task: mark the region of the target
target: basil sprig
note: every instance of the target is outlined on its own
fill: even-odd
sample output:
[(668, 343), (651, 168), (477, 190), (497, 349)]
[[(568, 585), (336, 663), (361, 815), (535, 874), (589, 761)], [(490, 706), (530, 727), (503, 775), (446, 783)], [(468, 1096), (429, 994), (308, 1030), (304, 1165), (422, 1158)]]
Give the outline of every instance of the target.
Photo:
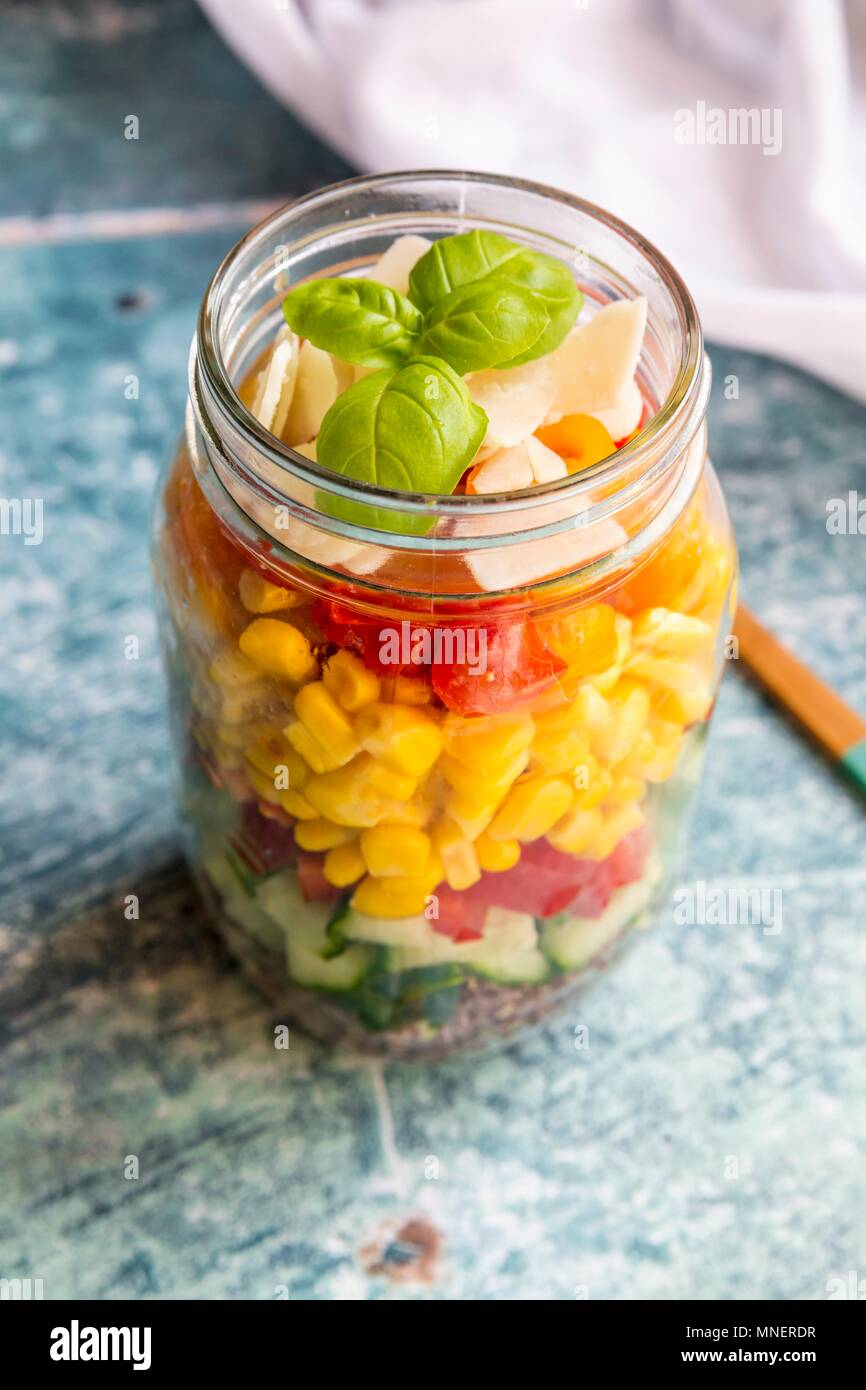
[[(478, 229), (437, 241), (413, 267), (407, 297), (370, 279), (320, 279), (298, 287), (283, 301), (284, 316), (294, 332), (346, 362), (383, 370), (358, 382), (338, 397), (324, 417), (317, 443), (317, 461), (348, 478), (403, 490), (450, 494), (485, 436), (487, 415), (474, 403), (459, 376), (489, 368), (511, 368), (551, 352), (562, 342), (579, 314), (583, 299), (567, 266), (553, 258), (512, 242), (497, 233)], [(415, 522), (362, 505), (340, 501), (339, 514), (346, 516), (362, 508), (366, 525), (382, 524), (388, 529), (419, 529)]]

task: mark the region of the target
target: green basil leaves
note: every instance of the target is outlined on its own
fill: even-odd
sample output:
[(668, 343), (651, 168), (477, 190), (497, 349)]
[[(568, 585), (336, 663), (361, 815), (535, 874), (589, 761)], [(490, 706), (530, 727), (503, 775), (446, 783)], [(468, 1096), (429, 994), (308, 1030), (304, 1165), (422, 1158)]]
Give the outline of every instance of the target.
[[(489, 368), (511, 368), (549, 353), (562, 342), (577, 318), (583, 298), (567, 266), (554, 258), (519, 245), (496, 233), (478, 229), (438, 241), (416, 262), (409, 279), (409, 297), (369, 279), (321, 279), (297, 287), (282, 304), (286, 320), (294, 332), (343, 361), (380, 370), (356, 383), (338, 397), (323, 419), (316, 448), (319, 462), (348, 478), (393, 489), (440, 494), (451, 494), (484, 438), (488, 419), (473, 402), (460, 376)], [(418, 529), (410, 519), (375, 513), (385, 529)], [(346, 500), (339, 503), (340, 516), (363, 511), (365, 525), (376, 508)], [(338, 502), (331, 498), (329, 509), (337, 512)]]
[[(472, 400), (464, 383), (454, 370), (438, 357), (415, 356), (396, 372), (383, 370), (366, 377), (338, 397), (325, 416), (317, 440), (317, 461), (348, 479), (391, 490), (450, 494), (471, 462), (486, 433), (487, 416)], [(428, 520), (409, 515), (402, 517), (351, 499), (320, 499), (330, 512), (362, 524), (409, 531), (429, 529)]]
[(295, 333), (344, 361), (373, 368), (396, 366), (410, 354), (422, 327), (422, 315), (415, 305), (394, 290), (367, 279), (322, 279), (300, 286), (287, 297), (283, 306), (285, 318)]

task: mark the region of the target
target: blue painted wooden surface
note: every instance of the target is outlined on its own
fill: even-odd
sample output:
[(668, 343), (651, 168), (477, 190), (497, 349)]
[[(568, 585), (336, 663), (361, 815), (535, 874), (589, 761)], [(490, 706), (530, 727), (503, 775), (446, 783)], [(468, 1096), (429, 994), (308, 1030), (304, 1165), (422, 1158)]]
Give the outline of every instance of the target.
[[(0, 788), (0, 1038), (0, 1276), (43, 1278), (46, 1296), (122, 1296), (381, 1298), (825, 1297), (828, 1279), (866, 1268), (864, 1217), (864, 818), (861, 806), (747, 683), (730, 672), (720, 701), (685, 881), (781, 890), (784, 929), (677, 927), (671, 916), (568, 1017), (503, 1055), (420, 1070), (336, 1066), (295, 1035), (289, 1053), (274, 1051), (269, 1013), (206, 932), (177, 856), (146, 547), (151, 491), (182, 418), (187, 350), (199, 297), (213, 266), (243, 227), (201, 234), (0, 246), (0, 494), (44, 499), (44, 543), (0, 536), (0, 733), (4, 774)], [(341, 165), (259, 90), (185, 0), (123, 5), (66, 2), (44, 8), (0, 4), (8, 38), (0, 61), (6, 133), (4, 217), (287, 195), (340, 174)], [(827, 536), (826, 499), (866, 488), (863, 408), (797, 372), (752, 356), (716, 351), (711, 438), (744, 551), (744, 591), (763, 618), (858, 705), (866, 710), (863, 538)], [(446, 1247), (435, 1284), (418, 1288), (366, 1273), (359, 1249), (382, 1229), (420, 1211), (443, 1233)], [(142, 140), (131, 150), (116, 126), (129, 111), (142, 113)], [(574, 1050), (574, 1023), (589, 1026), (590, 1049)], [(123, 898), (138, 894), (141, 920), (124, 919)], [(740, 399), (725, 400), (720, 383), (734, 372)], [(141, 380), (138, 401), (123, 395), (130, 372)], [(139, 660), (124, 658), (126, 636), (139, 637)], [(125, 1156), (138, 1156), (139, 1178), (124, 1178)]]

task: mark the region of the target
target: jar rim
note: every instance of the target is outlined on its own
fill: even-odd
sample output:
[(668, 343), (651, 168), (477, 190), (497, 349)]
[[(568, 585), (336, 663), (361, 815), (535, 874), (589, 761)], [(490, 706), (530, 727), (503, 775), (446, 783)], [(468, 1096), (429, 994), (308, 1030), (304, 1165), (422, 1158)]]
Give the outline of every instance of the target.
[[(538, 182), (470, 171), (428, 169), (359, 176), (320, 188), (276, 210), (244, 235), (225, 256), (215, 272), (204, 295), (191, 360), (191, 394), (198, 399), (200, 392), (240, 437), (246, 448), (299, 481), (339, 497), (352, 498), (381, 509), (446, 517), (454, 520), (529, 512), (556, 503), (575, 503), (600, 484), (616, 484), (617, 480), (641, 472), (657, 453), (660, 465), (649, 470), (657, 478), (668, 461), (683, 450), (703, 417), (707, 392), (702, 332), (694, 301), (679, 273), (655, 245), (620, 218), (577, 196)], [(513, 191), (561, 205), (604, 227), (642, 256), (667, 293), (679, 320), (679, 363), (666, 397), (643, 429), (606, 460), (564, 478), (526, 489), (473, 495), (412, 493), (345, 479), (284, 443), (259, 423), (235, 389), (220, 341), (221, 302), (227, 281), (240, 265), (251, 264), (280, 224), (288, 226), (304, 214), (368, 191), (399, 189), (400, 185), (433, 186), (444, 182)], [(419, 537), (345, 522), (336, 527), (343, 535), (396, 547), (417, 545)], [(435, 209), (419, 207), (418, 218)], [(591, 504), (585, 513), (588, 523), (594, 509)], [(461, 545), (471, 545), (472, 537), (463, 537)], [(484, 219), (472, 216), (473, 226)]]

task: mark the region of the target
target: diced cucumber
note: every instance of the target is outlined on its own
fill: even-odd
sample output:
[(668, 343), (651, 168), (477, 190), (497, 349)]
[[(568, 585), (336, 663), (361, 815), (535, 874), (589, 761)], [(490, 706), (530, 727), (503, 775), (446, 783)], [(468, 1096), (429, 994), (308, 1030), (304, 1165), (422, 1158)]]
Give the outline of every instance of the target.
[(428, 934), (423, 941), (413, 939), (392, 947), (388, 954), (389, 967), (396, 970), (411, 970), (433, 965), (449, 963), (460, 964), (472, 972), (501, 983), (535, 983), (545, 978), (549, 971), (548, 961), (538, 948), (536, 926), (531, 915), (492, 907), (488, 913), (482, 940), (458, 943), (434, 931), (428, 922), (423, 921)]
[(221, 853), (211, 851), (201, 862), (207, 876), (220, 895), (225, 912), (244, 932), (267, 948), (278, 951), (283, 950), (285, 934), (282, 928), (260, 908), (249, 894), (238, 874), (236, 866), (224, 849)]
[(286, 937), (286, 949), (288, 969), (293, 980), (307, 987), (333, 991), (349, 991), (359, 985), (371, 970), (377, 954), (373, 947), (357, 944), (349, 947), (338, 955), (325, 959), (304, 944), (297, 933), (289, 931)]
[(333, 903), (307, 902), (301, 892), (295, 870), (290, 868), (276, 873), (261, 881), (256, 891), (256, 901), (258, 906), (279, 925), (284, 934), (291, 933), (309, 950), (324, 954), (328, 953), (326, 930), (333, 915)]
[(422, 915), (398, 918), (381, 918), (364, 915), (347, 906), (340, 917), (334, 920), (332, 929), (350, 940), (395, 947), (408, 946), (423, 948), (429, 943), (449, 940), (434, 931), (430, 922)]
[(340, 950), (339, 941), (328, 929), (334, 914), (333, 904), (306, 901), (301, 893), (294, 870), (287, 869), (264, 880), (257, 891), (257, 900), (263, 908), (283, 929), (289, 973), (295, 981), (308, 987), (337, 991), (354, 989), (370, 971), (376, 958), (376, 951), (371, 946), (356, 944)]
[(651, 894), (651, 883), (648, 876), (641, 880), (614, 890), (607, 907), (598, 918), (568, 917), (564, 920), (549, 922), (543, 925), (541, 943), (545, 954), (562, 970), (575, 970), (586, 966), (636, 918), (647, 904)]

